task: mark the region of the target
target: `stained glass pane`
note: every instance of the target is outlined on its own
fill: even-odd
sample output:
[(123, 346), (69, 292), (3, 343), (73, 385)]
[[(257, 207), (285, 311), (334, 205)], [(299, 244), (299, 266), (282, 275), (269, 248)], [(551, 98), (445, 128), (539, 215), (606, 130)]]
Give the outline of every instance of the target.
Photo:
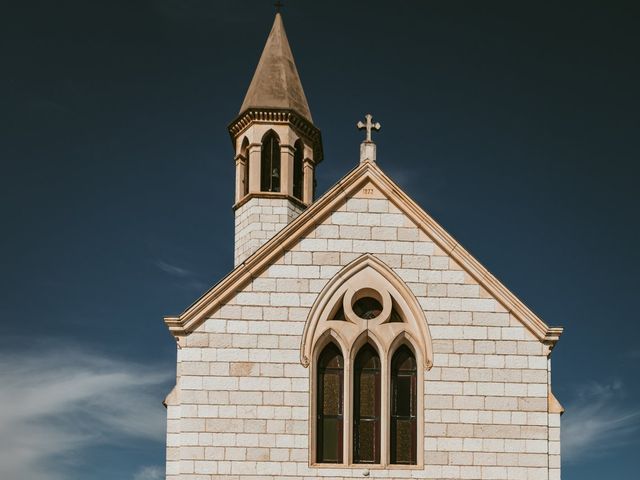
[(366, 421), (362, 420), (359, 424), (359, 444), (358, 448), (359, 460), (361, 462), (375, 462), (375, 422), (373, 421)]
[(391, 314), (389, 322), (394, 323), (402, 323), (403, 321), (402, 317), (399, 314), (395, 307), (394, 307), (391, 312)]
[(379, 451), (380, 397), (380, 362), (376, 351), (369, 345), (365, 345), (357, 355), (355, 363), (354, 400), (354, 462), (359, 463), (371, 463), (380, 462), (378, 457)]
[(378, 370), (380, 367), (379, 358), (377, 354), (373, 348), (368, 345), (359, 353), (357, 360), (357, 370)]
[(416, 455), (416, 413), (415, 409), (416, 401), (416, 365), (414, 356), (408, 347), (403, 346), (393, 355), (391, 373), (392, 386), (391, 409), (392, 414), (391, 437), (391, 462), (398, 464), (410, 464), (415, 463)]
[(398, 420), (396, 424), (395, 433), (395, 442), (391, 442), (394, 449), (395, 457), (395, 463), (411, 463), (412, 459), (412, 426), (410, 420)]
[(376, 391), (375, 376), (372, 374), (364, 373), (360, 375), (359, 387), (360, 389), (359, 394), (360, 406), (359, 411), (360, 417), (371, 417), (375, 416), (376, 396)]
[(396, 382), (396, 395), (395, 414), (399, 416), (407, 416), (411, 415), (411, 377), (399, 376)]
[(415, 369), (415, 362), (413, 356), (408, 354), (405, 354), (405, 358), (399, 358), (398, 361), (397, 369), (403, 371), (414, 371)]
[(329, 344), (322, 352), (318, 361), (318, 383), (317, 412), (318, 416), (317, 431), (317, 462), (338, 463), (342, 462), (342, 450), (341, 446), (342, 434), (342, 410), (343, 396), (342, 392), (343, 374), (343, 358), (339, 349), (333, 344)]
[(325, 415), (338, 415), (341, 413), (340, 409), (341, 397), (340, 393), (342, 380), (338, 374), (325, 373), (323, 376), (323, 396), (322, 413)]
[(339, 443), (338, 438), (338, 433), (342, 433), (338, 431), (338, 419), (334, 418), (324, 418), (322, 424), (323, 437), (322, 438), (322, 461), (329, 462), (339, 462), (339, 456), (338, 447)]
[(326, 369), (341, 369), (343, 365), (343, 358), (341, 353), (339, 349), (333, 344), (329, 344), (325, 349), (321, 355), (319, 362), (320, 370), (324, 371)]
[(382, 306), (379, 301), (371, 297), (363, 297), (355, 302), (353, 305), (353, 310), (360, 318), (367, 319), (372, 319), (376, 317), (380, 314), (382, 310)]
[(342, 356), (338, 353), (336, 353), (336, 354), (330, 357), (325, 360), (325, 365), (323, 365), (324, 370), (339, 369), (341, 369), (343, 365), (342, 364), (342, 360), (343, 360)]
[(333, 320), (345, 320), (344, 308), (341, 305), (336, 312), (333, 317)]

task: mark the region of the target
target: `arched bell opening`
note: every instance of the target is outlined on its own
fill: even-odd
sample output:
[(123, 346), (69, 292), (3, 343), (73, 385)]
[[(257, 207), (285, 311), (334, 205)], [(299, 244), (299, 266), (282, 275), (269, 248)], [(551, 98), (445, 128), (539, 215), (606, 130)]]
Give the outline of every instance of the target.
[(246, 136), (243, 140), (240, 151), (241, 159), (243, 163), (242, 179), (242, 183), (241, 192), (242, 196), (246, 196), (249, 192), (249, 168), (250, 170), (249, 154), (248, 150), (249, 146), (249, 141)]
[(263, 137), (261, 151), (261, 191), (266, 192), (280, 192), (281, 176), (281, 159), (280, 140), (278, 136), (273, 130), (269, 130)]

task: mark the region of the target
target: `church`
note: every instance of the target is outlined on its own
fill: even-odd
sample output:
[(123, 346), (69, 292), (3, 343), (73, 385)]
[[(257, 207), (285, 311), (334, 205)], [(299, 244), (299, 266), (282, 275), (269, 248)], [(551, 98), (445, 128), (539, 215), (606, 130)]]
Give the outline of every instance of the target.
[(235, 268), (181, 314), (164, 318), (177, 343), (177, 383), (166, 399), (167, 415), (166, 476), (167, 480), (369, 478), (560, 480), (560, 405), (552, 393), (550, 355), (563, 330), (543, 322), (385, 174), (376, 161), (375, 131), (381, 127), (369, 114), (359, 124), (365, 138), (349, 172), (324, 194), (316, 195), (314, 175), (323, 161), (322, 136), (313, 121), (280, 14), (278, 12), (238, 116), (228, 125), (235, 163)]

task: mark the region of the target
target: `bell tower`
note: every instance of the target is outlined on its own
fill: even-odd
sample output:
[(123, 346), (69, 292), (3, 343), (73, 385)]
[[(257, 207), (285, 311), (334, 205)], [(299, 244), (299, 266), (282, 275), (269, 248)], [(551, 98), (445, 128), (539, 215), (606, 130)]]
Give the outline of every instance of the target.
[(238, 115), (228, 127), (235, 151), (236, 176), (235, 191), (235, 266), (240, 264), (280, 230), (293, 220), (309, 205), (313, 202), (316, 166), (322, 159), (322, 146), (320, 130), (313, 124), (311, 115), (285, 31), (281, 14), (277, 12), (274, 22), (254, 75)]

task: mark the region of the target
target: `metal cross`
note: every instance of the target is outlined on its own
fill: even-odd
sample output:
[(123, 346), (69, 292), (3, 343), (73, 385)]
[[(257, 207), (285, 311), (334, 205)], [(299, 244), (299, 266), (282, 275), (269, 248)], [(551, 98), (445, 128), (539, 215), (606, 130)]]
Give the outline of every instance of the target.
[(371, 136), (372, 130), (380, 131), (381, 127), (380, 123), (377, 122), (373, 123), (371, 114), (365, 114), (366, 124), (361, 121), (358, 122), (357, 127), (359, 130), (366, 129), (366, 142), (372, 142)]
[(278, 0), (274, 5), (276, 9), (276, 12), (279, 13), (284, 5), (283, 3)]

